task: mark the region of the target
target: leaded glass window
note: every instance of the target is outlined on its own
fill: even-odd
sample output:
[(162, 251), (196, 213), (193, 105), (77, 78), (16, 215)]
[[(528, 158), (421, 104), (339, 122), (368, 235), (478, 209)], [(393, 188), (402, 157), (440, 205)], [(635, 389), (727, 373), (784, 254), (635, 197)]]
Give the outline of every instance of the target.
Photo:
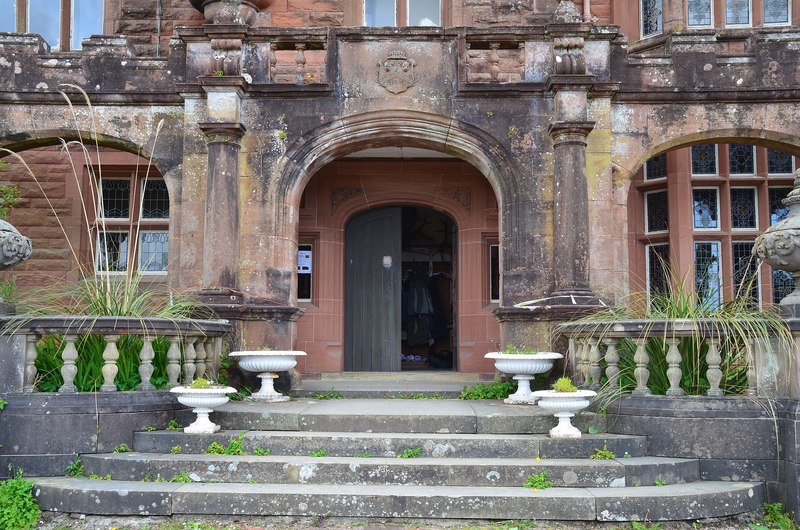
[(129, 239), (129, 235), (127, 231), (106, 231), (98, 233), (98, 239), (96, 261), (96, 271), (101, 272), (123, 272), (127, 271)]
[(649, 233), (667, 231), (669, 227), (668, 206), (668, 196), (667, 191), (647, 192), (645, 201), (646, 211), (646, 231)]
[(139, 235), (139, 259), (138, 266), (140, 271), (145, 272), (166, 272), (168, 263), (168, 231), (141, 231)]
[(731, 227), (734, 229), (757, 229), (757, 196), (755, 188), (730, 188), (731, 217)]
[(763, 10), (764, 24), (789, 24), (790, 20), (789, 13), (789, 0), (763, 0)]
[(127, 219), (130, 215), (130, 195), (131, 193), (130, 180), (124, 179), (103, 179), (101, 183), (102, 199), (101, 207), (102, 217), (109, 219), (120, 218)]
[(713, 309), (719, 307), (722, 301), (721, 286), (720, 242), (695, 242), (694, 247), (695, 285), (695, 290), (699, 300), (705, 307)]
[(755, 242), (749, 241), (733, 241), (732, 246), (733, 278), (733, 290), (734, 294), (737, 298), (746, 297), (751, 301), (754, 306), (758, 306), (760, 301), (760, 288), (758, 278), (758, 259), (751, 254)]
[(768, 171), (769, 174), (790, 174), (794, 172), (793, 156), (787, 153), (771, 149), (768, 149), (767, 153)]
[(726, 0), (725, 5), (726, 21), (726, 25), (750, 25), (751, 21), (750, 14), (750, 0)]
[(719, 229), (719, 211), (718, 188), (695, 188), (693, 191), (693, 206), (694, 228), (704, 230), (714, 230)]
[(142, 218), (147, 219), (169, 219), (169, 196), (166, 184), (163, 180), (157, 179), (148, 179), (145, 185), (142, 202)]
[(699, 144), (691, 147), (691, 162), (693, 175), (717, 175), (717, 148), (716, 144)]
[(688, 26), (708, 26), (712, 25), (712, 0), (688, 0)]
[(788, 206), (783, 205), (782, 200), (785, 199), (792, 188), (786, 187), (779, 188), (775, 187), (776, 188), (769, 188), (770, 224), (774, 224), (787, 217), (789, 210)]
[(793, 292), (795, 288), (795, 283), (793, 277), (789, 272), (777, 269), (773, 269), (772, 274), (773, 296), (773, 303), (778, 304), (784, 298)]
[(644, 170), (645, 168), (644, 175), (645, 180), (650, 180), (667, 177), (667, 156), (665, 152), (661, 154), (651, 158), (645, 163)]
[(755, 172), (755, 153), (753, 145), (745, 144), (729, 144), (729, 162), (731, 175), (753, 175)]
[(669, 280), (670, 276), (669, 244), (655, 244), (647, 246), (647, 286), (649, 299), (652, 300), (654, 295), (667, 295), (670, 288)]
[(663, 23), (662, 0), (641, 0), (642, 37), (647, 37), (653, 35), (660, 34), (662, 31)]

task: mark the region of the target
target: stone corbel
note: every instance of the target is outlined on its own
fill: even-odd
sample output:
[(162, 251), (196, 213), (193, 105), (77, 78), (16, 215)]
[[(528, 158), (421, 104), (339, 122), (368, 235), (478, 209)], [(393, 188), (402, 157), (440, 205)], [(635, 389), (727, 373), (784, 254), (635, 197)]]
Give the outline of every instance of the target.
[(241, 75), (241, 60), (242, 40), (233, 38), (211, 39), (212, 56), (209, 62), (209, 75), (218, 76), (228, 75), (235, 76)]

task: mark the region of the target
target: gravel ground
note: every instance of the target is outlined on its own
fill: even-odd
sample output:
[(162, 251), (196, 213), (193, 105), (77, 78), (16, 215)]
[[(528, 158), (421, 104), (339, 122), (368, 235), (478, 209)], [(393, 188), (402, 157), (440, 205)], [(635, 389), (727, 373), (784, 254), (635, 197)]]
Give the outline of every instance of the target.
[(36, 530), (71, 530), (75, 529), (90, 530), (289, 530), (318, 528), (332, 530), (362, 529), (367, 530), (425, 530), (432, 529), (495, 530), (527, 530), (531, 529), (578, 530), (610, 530), (614, 529), (653, 530), (748, 530), (751, 524), (762, 522), (761, 513), (751, 513), (723, 519), (711, 519), (692, 522), (668, 522), (645, 524), (634, 526), (630, 523), (565, 522), (455, 520), (418, 520), (330, 518), (256, 517), (210, 517), (206, 516), (156, 517), (121, 517), (68, 515), (44, 512)]

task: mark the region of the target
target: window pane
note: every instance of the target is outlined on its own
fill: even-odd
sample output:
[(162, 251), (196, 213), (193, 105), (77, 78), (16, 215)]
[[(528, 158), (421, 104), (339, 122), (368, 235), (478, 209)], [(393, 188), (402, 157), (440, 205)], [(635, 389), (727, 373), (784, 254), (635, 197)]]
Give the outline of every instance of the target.
[(312, 245), (298, 245), (298, 292), (297, 296), (299, 300), (311, 300), (312, 296), (312, 266), (313, 262)]
[(726, 25), (750, 25), (750, 0), (726, 0)]
[(125, 272), (127, 269), (128, 251), (128, 241), (129, 237), (127, 232), (104, 232), (98, 234), (98, 239), (96, 269), (97, 271), (118, 272)]
[(72, 4), (73, 8), (72, 21), (71, 44), (71, 49), (80, 49), (82, 40), (89, 37), (94, 34), (102, 34), (103, 12), (103, 6), (104, 0), (73, 0)]
[(662, 0), (642, 0), (641, 4), (642, 26), (642, 36), (644, 37), (661, 33), (663, 21), (662, 10)]
[(665, 152), (648, 160), (645, 164), (645, 180), (649, 180), (667, 177), (667, 157)]
[(364, 5), (364, 14), (365, 18), (364, 22), (366, 26), (380, 27), (381, 26), (396, 26), (396, 8), (394, 0), (365, 0)]
[(772, 275), (773, 293), (773, 303), (778, 304), (784, 298), (793, 292), (795, 288), (795, 283), (793, 277), (789, 272), (777, 269), (773, 269)]
[(692, 146), (691, 151), (692, 174), (697, 175), (717, 175), (716, 144), (700, 144)]
[(652, 232), (667, 231), (669, 228), (668, 205), (668, 196), (667, 191), (660, 191), (646, 194), (646, 232)]
[(152, 180), (148, 179), (145, 185), (142, 204), (142, 218), (147, 219), (169, 219), (169, 196), (166, 184), (163, 180), (157, 179)]
[(711, 7), (712, 5), (711, 0), (688, 0), (688, 26), (709, 26), (712, 24)]
[(16, 32), (16, 0), (0, 0), (0, 32)]
[(789, 24), (789, 0), (764, 0), (764, 24)]
[(28, 0), (28, 31), (32, 33), (37, 33), (54, 49), (60, 49), (60, 4), (54, 0)]
[(721, 295), (720, 272), (720, 246), (718, 242), (696, 242), (694, 255), (695, 269), (695, 287), (698, 299), (702, 304), (708, 308), (716, 308), (720, 306), (722, 299)]
[(102, 210), (104, 218), (128, 218), (130, 214), (130, 180), (103, 179), (102, 182)]
[(699, 229), (719, 229), (718, 214), (718, 197), (717, 188), (711, 189), (693, 189), (693, 202), (694, 228)]
[(500, 278), (499, 255), (499, 245), (494, 244), (489, 246), (490, 253), (490, 257), (489, 261), (490, 265), (490, 301), (499, 301), (500, 297)]
[(756, 197), (756, 190), (752, 188), (733, 188), (730, 190), (731, 210), (731, 226), (735, 229), (757, 229)]
[(770, 224), (775, 224), (788, 216), (789, 208), (782, 204), (782, 200), (786, 198), (788, 194), (793, 188), (785, 187), (783, 188), (769, 188), (769, 195), (770, 217)]
[(139, 261), (138, 266), (140, 271), (145, 272), (166, 272), (168, 263), (168, 231), (141, 231), (139, 239)]
[(729, 153), (730, 175), (740, 174), (751, 175), (755, 174), (754, 150), (753, 146), (746, 144), (729, 144)]
[(737, 298), (746, 297), (757, 307), (759, 305), (760, 295), (759, 297), (760, 288), (758, 280), (758, 261), (756, 257), (752, 255), (753, 242), (741, 242), (737, 241), (732, 243), (732, 253), (734, 280), (733, 290)]
[(437, 0), (408, 0), (408, 26), (441, 26), (441, 3)]
[(657, 245), (649, 245), (647, 248), (647, 286), (649, 299), (652, 301), (654, 295), (668, 295), (670, 287), (669, 279), (670, 277), (669, 244), (659, 244)]
[(768, 174), (792, 174), (794, 169), (793, 162), (793, 156), (787, 153), (770, 149), (768, 149)]

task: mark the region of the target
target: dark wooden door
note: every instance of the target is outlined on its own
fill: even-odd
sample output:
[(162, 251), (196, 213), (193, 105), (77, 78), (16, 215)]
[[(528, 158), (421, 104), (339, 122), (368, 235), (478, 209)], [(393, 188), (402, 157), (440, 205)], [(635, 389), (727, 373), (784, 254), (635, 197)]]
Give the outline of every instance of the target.
[(357, 216), (348, 223), (345, 235), (345, 310), (344, 371), (401, 371), (401, 291), (402, 237), (401, 208), (385, 208)]

